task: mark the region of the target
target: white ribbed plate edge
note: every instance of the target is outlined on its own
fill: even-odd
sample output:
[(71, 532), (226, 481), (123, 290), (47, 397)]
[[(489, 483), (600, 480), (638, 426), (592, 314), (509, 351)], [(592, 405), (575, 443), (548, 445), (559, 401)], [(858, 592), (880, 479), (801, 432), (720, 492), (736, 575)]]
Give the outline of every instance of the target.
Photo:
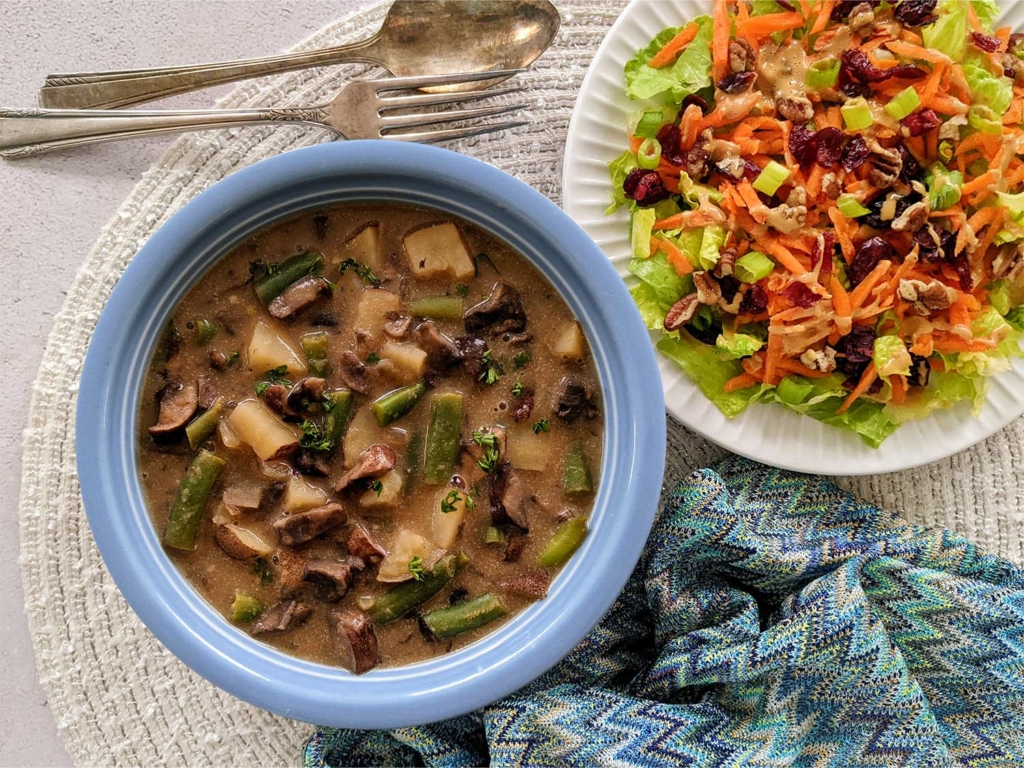
[[(865, 444), (857, 435), (828, 426), (774, 404), (755, 404), (733, 419), (727, 419), (673, 363), (659, 353), (658, 360), (668, 411), (686, 426), (731, 451), (774, 466), (815, 474), (854, 475), (893, 472), (931, 463), (961, 451), (995, 433), (1024, 412), (1024, 362), (1018, 360), (1012, 370), (990, 379), (988, 399), (981, 414), (975, 419), (965, 403), (902, 426), (876, 450)], [(623, 209), (605, 217), (611, 189), (606, 165), (626, 147), (625, 125), (636, 107), (624, 93), (623, 65), (665, 27), (677, 26), (710, 9), (710, 0), (634, 0), (621, 14), (600, 47), (584, 79), (568, 131), (563, 168), (563, 208), (588, 232), (630, 285), (636, 280), (625, 270), (629, 260), (628, 215)], [(1020, 28), (1024, 19), (1024, 3), (1005, 3), (1000, 24)]]

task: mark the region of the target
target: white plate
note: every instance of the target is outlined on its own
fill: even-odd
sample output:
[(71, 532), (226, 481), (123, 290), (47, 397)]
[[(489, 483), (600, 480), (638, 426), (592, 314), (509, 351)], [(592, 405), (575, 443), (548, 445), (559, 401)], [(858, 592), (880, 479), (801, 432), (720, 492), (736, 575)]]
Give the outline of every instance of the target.
[[(906, 469), (939, 460), (981, 441), (1024, 413), (1024, 362), (1018, 360), (1013, 369), (990, 380), (988, 400), (980, 416), (974, 419), (965, 403), (902, 426), (877, 449), (870, 448), (856, 434), (828, 426), (774, 404), (755, 404), (732, 420), (725, 418), (673, 362), (659, 354), (659, 364), (668, 411), (690, 428), (731, 451), (771, 465), (810, 473), (844, 475), (883, 473)], [(600, 47), (583, 82), (568, 132), (563, 169), (563, 208), (589, 233), (630, 285), (636, 280), (625, 270), (630, 257), (627, 213), (623, 208), (610, 217), (603, 214), (611, 199), (607, 164), (627, 147), (626, 127), (629, 115), (639, 107), (624, 94), (623, 65), (664, 28), (683, 24), (695, 15), (711, 11), (707, 0), (634, 0), (623, 12)], [(1024, 2), (1007, 2), (998, 26), (1021, 27), (1024, 20)]]

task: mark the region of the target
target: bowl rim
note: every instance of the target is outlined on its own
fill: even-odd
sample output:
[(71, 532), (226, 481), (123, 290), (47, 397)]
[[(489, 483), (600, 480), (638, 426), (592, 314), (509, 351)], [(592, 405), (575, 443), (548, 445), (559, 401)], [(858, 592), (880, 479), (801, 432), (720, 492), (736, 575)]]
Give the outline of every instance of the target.
[[(76, 415), (76, 454), (83, 505), (103, 560), (129, 605), (164, 646), (195, 671), (229, 693), (269, 711), (298, 720), (349, 728), (396, 728), (432, 722), (468, 713), (520, 689), (561, 660), (609, 610), (640, 557), (657, 510), (665, 459), (664, 401), (655, 358), (642, 322), (621, 280), (593, 241), (561, 209), (527, 184), (485, 163), (444, 149), (398, 142), (354, 141), (316, 145), (263, 160), (220, 180), (177, 211), (142, 247), (114, 288), (97, 323), (83, 366)], [(591, 516), (591, 535), (554, 581), (548, 597), (528, 607), (497, 630), (451, 654), (406, 666), (374, 670), (362, 676), (287, 655), (234, 627), (198, 594), (163, 551), (143, 498), (137, 470), (136, 440), (141, 381), (162, 327), (183, 296), (219, 258), (247, 237), (283, 219), (337, 202), (387, 200), (437, 208), (475, 223), (523, 253), (560, 292), (587, 332), (604, 393), (605, 435), (600, 484)], [(123, 344), (127, 328), (137, 343)]]

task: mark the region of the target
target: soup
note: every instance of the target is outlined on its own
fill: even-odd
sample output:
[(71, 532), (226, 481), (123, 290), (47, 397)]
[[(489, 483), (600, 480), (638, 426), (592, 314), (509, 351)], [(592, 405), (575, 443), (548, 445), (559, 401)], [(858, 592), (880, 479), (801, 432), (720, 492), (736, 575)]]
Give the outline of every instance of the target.
[(252, 237), (215, 265), (179, 304), (151, 362), (144, 387), (138, 438), (143, 487), (165, 549), (191, 583), (227, 619), (260, 640), (295, 656), (360, 672), (433, 658), (472, 642), (546, 595), (551, 579), (583, 541), (601, 460), (603, 421), (598, 378), (581, 328), (558, 293), (518, 252), (475, 226), (430, 209), (379, 204), (338, 206), (287, 221)]

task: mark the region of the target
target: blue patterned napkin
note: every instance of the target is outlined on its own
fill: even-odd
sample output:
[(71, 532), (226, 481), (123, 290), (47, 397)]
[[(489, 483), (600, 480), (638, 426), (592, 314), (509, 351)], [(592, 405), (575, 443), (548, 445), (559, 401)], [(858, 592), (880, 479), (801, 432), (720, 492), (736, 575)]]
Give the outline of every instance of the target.
[(992, 556), (955, 534), (901, 525), (891, 514), (865, 504), (826, 481), (730, 458), (713, 470), (698, 471), (677, 486), (651, 536), (645, 557), (609, 614), (565, 660), (526, 688), (475, 714), (423, 727), (377, 732), (321, 729), (306, 743), (307, 766), (395, 765), (804, 766), (847, 768), (854, 766), (1024, 766), (1024, 570)]

